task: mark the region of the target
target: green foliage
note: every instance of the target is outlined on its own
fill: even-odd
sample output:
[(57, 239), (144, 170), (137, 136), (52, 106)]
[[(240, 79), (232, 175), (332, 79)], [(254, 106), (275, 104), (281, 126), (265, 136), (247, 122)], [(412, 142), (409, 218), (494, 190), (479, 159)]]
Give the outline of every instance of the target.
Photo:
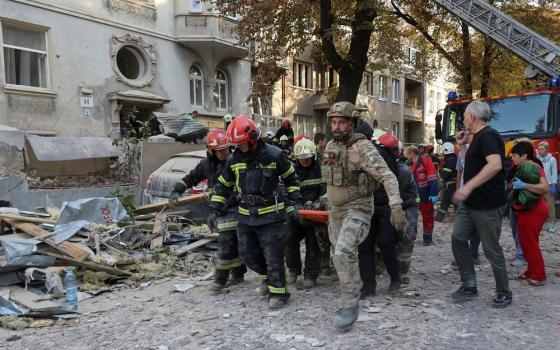
[(136, 209), (136, 197), (135, 193), (128, 189), (124, 190), (115, 187), (113, 191), (109, 192), (107, 198), (116, 198), (120, 200), (130, 217), (132, 218), (134, 217), (134, 213)]

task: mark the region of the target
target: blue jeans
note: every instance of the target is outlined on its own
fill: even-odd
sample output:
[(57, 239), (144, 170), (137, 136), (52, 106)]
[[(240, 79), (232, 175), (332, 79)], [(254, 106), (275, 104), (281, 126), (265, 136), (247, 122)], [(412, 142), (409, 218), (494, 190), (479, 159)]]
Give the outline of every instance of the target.
[(518, 229), (514, 212), (510, 207), (510, 224), (512, 231), (512, 235), (515, 242), (516, 251), (515, 258), (519, 260), (525, 260), (520, 243), (519, 244)]

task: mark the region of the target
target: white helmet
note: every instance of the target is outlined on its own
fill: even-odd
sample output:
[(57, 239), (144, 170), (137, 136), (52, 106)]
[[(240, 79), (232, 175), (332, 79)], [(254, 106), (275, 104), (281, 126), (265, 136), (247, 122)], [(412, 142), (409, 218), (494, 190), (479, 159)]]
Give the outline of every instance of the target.
[(449, 142), (445, 142), (443, 145), (443, 151), (444, 155), (450, 154), (454, 153), (454, 146), (453, 144)]
[(272, 131), (266, 131), (265, 134), (269, 139), (272, 139), (274, 136), (274, 132)]
[(280, 138), (280, 142), (283, 141), (289, 141), (288, 137), (286, 135), (282, 135)]

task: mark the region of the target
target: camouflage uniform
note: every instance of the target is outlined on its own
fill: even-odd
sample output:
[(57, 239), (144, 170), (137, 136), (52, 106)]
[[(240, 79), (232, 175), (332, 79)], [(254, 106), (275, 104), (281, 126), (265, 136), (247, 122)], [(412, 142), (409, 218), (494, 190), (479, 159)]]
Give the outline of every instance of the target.
[(404, 232), (398, 232), (397, 253), (397, 258), (399, 265), (401, 275), (405, 275), (409, 273), (414, 243), (416, 239), (417, 231), (418, 212), (417, 197), (418, 199), (416, 186), (410, 170), (406, 164), (398, 163), (397, 175), (399, 183), (400, 191), (407, 222), (406, 228)]
[(355, 308), (359, 306), (359, 298), (361, 283), (358, 261), (358, 247), (365, 239), (369, 232), (371, 219), (374, 212), (373, 197), (373, 191), (381, 185), (385, 187), (391, 207), (402, 214), (401, 207), (401, 201), (397, 180), (371, 142), (360, 134), (355, 134), (345, 143), (332, 140), (328, 143), (323, 156), (322, 176), (327, 185), (327, 192), (331, 206), (329, 213), (329, 236), (334, 248), (334, 254), (332, 258), (340, 281), (343, 308)]

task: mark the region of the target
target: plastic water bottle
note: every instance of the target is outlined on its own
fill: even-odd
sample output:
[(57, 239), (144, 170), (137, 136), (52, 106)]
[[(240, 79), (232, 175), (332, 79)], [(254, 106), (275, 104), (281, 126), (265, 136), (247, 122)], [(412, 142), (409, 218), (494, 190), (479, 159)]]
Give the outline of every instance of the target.
[(72, 267), (67, 267), (64, 279), (66, 298), (66, 303), (69, 310), (75, 311), (77, 310), (78, 298), (76, 276)]

